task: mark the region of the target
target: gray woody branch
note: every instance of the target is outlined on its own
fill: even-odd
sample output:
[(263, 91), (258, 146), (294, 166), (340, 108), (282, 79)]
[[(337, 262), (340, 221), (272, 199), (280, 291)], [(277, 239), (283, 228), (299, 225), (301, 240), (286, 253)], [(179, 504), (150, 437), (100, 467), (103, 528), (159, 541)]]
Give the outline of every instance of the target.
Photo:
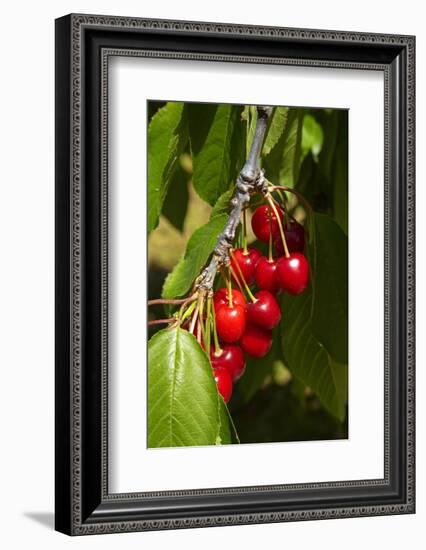
[(263, 173), (260, 168), (260, 156), (267, 126), (270, 117), (272, 113), (272, 107), (266, 106), (257, 106), (258, 117), (253, 140), (248, 157), (237, 179), (236, 186), (237, 190), (231, 201), (233, 207), (231, 211), (227, 222), (223, 231), (219, 236), (209, 264), (203, 271), (198, 278), (195, 286), (199, 289), (203, 289), (208, 291), (212, 290), (215, 277), (219, 267), (229, 264), (229, 251), (233, 244), (238, 226), (240, 222), (242, 213), (245, 207), (250, 202), (250, 194), (256, 191), (265, 192), (265, 181), (263, 177)]

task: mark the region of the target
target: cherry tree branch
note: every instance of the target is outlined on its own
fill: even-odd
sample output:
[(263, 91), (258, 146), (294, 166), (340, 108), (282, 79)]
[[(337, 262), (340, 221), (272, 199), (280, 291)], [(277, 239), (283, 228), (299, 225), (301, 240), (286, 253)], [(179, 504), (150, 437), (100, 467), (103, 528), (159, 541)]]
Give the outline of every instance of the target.
[(260, 166), (260, 157), (265, 134), (270, 117), (272, 113), (272, 107), (266, 106), (257, 106), (258, 117), (253, 140), (248, 157), (237, 179), (236, 186), (236, 192), (231, 201), (232, 209), (224, 229), (219, 236), (210, 262), (197, 279), (194, 288), (208, 291), (212, 290), (215, 277), (220, 267), (229, 264), (229, 252), (235, 238), (237, 228), (240, 223), (242, 212), (250, 200), (250, 194), (257, 190), (266, 194), (267, 184)]

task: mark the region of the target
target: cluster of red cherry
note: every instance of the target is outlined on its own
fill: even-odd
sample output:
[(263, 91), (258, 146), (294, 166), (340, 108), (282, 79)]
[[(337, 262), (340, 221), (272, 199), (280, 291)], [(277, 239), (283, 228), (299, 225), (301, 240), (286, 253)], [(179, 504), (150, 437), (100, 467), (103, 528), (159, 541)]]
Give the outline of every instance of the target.
[[(309, 284), (309, 264), (303, 253), (305, 245), (305, 232), (303, 226), (293, 219), (289, 219), (278, 206), (272, 209), (268, 204), (257, 207), (252, 217), (252, 229), (258, 240), (269, 244), (269, 256), (265, 256), (256, 248), (239, 248), (231, 251), (230, 271), (233, 283), (241, 289), (232, 288), (218, 288), (213, 297), (216, 331), (221, 344), (219, 348), (211, 347), (210, 358), (218, 390), (225, 402), (229, 402), (232, 392), (233, 382), (240, 378), (246, 368), (244, 354), (258, 358), (265, 356), (272, 346), (272, 330), (281, 320), (281, 310), (275, 295), (280, 291), (295, 295), (302, 293)], [(259, 290), (253, 294), (249, 288), (255, 284)], [(244, 290), (250, 299), (248, 301), (244, 294)], [(276, 256), (272, 256), (274, 247)]]

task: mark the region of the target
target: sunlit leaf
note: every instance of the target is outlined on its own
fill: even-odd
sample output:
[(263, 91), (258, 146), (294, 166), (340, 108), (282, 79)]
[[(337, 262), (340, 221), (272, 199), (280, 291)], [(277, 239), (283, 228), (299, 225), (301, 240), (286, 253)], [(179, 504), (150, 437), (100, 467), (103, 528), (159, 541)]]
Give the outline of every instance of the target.
[(189, 131), (193, 163), (193, 185), (200, 197), (213, 206), (219, 196), (223, 193), (234, 183), (235, 171), (235, 160), (232, 147), (232, 138), (236, 124), (241, 124), (240, 116), (241, 108), (238, 106), (226, 104), (213, 105), (209, 104), (194, 104), (188, 104)]
[(267, 178), (274, 183), (284, 185), (289, 187), (293, 187), (298, 179), (300, 167), (301, 147), (302, 123), (303, 111), (299, 109), (289, 109), (285, 128), (278, 141), (272, 149), (269, 154), (264, 157), (263, 161)]
[(262, 155), (268, 155), (278, 142), (286, 127), (288, 118), (289, 108), (287, 107), (276, 107), (273, 112), (271, 121), (269, 125), (265, 140), (263, 146)]
[(175, 298), (183, 296), (190, 290), (191, 286), (200, 272), (202, 268), (206, 263), (216, 244), (218, 236), (223, 229), (227, 220), (227, 215), (219, 215), (210, 220), (209, 222), (195, 231), (188, 242), (186, 250), (184, 255), (166, 279), (162, 292), (163, 298)]
[(250, 150), (254, 135), (258, 116), (257, 107), (248, 105), (244, 107), (242, 114), (242, 118), (245, 122), (246, 134), (246, 151), (247, 155)]
[(165, 447), (209, 445), (230, 443), (231, 439), (225, 405), (217, 390), (209, 360), (194, 337), (185, 330), (176, 328), (162, 330), (152, 337), (148, 345), (148, 447)]
[(210, 218), (220, 215), (224, 214), (228, 214), (232, 206), (230, 202), (235, 192), (235, 188), (231, 188), (220, 196), (214, 206), (210, 214)]
[(184, 102), (169, 102), (164, 107), (160, 108), (152, 118), (148, 128), (148, 232), (157, 226), (159, 218), (172, 176), (176, 168), (179, 156), (187, 142), (187, 135), (186, 124), (184, 120)]
[(310, 150), (316, 159), (317, 158), (322, 148), (324, 138), (323, 131), (321, 125), (317, 122), (313, 116), (309, 114), (305, 114), (303, 119), (302, 132), (302, 143), (301, 141), (302, 155), (305, 156)]

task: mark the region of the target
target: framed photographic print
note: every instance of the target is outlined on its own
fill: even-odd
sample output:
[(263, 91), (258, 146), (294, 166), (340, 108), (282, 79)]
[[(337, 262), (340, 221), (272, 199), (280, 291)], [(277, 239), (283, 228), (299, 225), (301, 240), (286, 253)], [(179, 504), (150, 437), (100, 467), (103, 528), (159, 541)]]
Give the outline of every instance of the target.
[(414, 299), (415, 41), (413, 36), (386, 35), (72, 14), (56, 20), (56, 530), (72, 535), (413, 513), (414, 509)]

